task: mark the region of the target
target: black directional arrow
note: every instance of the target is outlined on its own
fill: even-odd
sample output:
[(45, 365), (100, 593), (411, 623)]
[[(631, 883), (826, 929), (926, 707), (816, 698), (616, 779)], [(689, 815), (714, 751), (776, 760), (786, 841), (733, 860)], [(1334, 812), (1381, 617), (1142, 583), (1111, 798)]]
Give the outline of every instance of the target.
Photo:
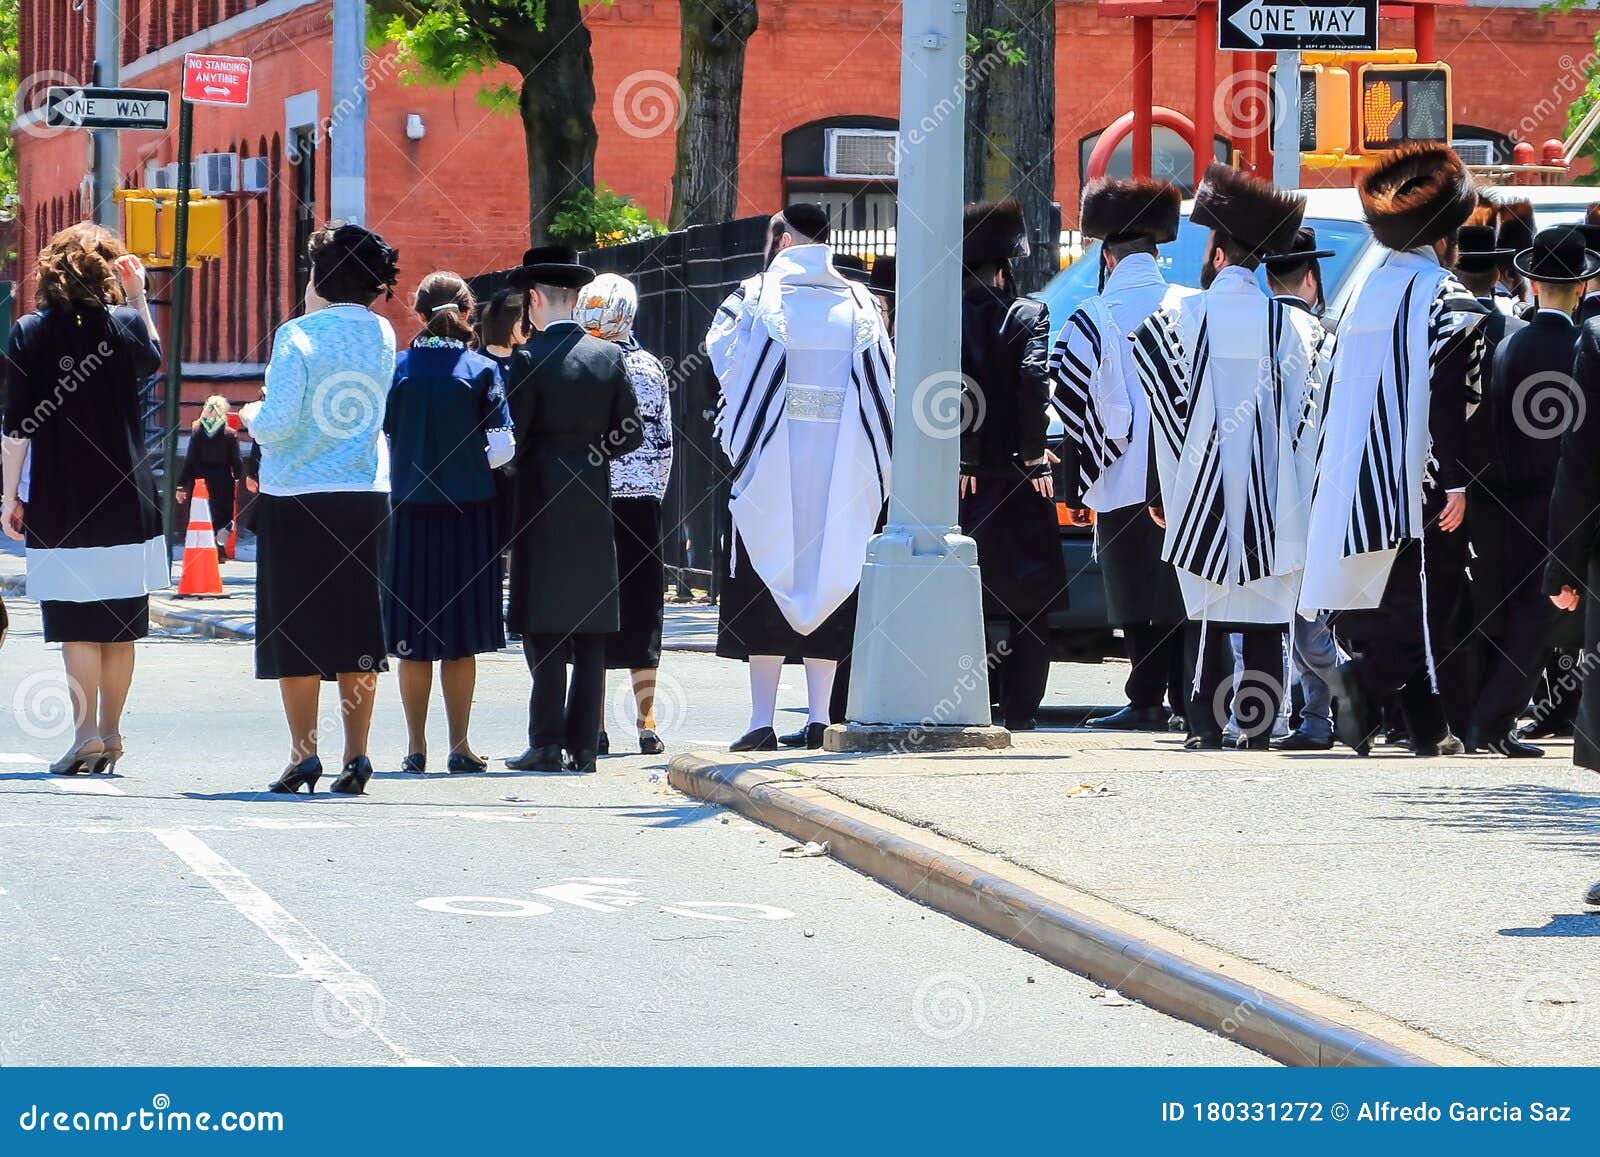
[(167, 129), (169, 122), (170, 94), (163, 90), (56, 86), (47, 89), (45, 121), (48, 127), (110, 130)]

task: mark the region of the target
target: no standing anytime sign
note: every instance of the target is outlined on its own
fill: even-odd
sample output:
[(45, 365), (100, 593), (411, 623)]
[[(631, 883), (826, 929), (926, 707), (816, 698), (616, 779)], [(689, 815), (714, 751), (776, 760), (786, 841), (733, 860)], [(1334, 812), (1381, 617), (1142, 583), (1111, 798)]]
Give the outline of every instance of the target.
[(248, 58), (195, 53), (189, 53), (184, 57), (183, 98), (192, 103), (237, 106), (248, 106), (250, 92), (251, 62)]

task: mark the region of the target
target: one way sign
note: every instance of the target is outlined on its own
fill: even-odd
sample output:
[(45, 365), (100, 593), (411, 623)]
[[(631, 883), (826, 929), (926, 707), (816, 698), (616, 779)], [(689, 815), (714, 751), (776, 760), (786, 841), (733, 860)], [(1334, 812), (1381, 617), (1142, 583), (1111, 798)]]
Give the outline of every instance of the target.
[(1378, 0), (1221, 0), (1219, 14), (1219, 48), (1226, 51), (1371, 51), (1377, 48)]
[(170, 94), (163, 90), (56, 86), (47, 89), (46, 108), (46, 125), (50, 127), (110, 130), (154, 129), (165, 130), (169, 123)]

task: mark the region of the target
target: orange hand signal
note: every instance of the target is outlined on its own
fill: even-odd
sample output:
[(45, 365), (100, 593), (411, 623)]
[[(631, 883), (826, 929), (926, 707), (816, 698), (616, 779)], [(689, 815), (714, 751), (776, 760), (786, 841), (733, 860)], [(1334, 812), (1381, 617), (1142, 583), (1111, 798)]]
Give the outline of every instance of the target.
[(1380, 141), (1389, 139), (1391, 126), (1401, 113), (1405, 101), (1393, 100), (1393, 90), (1387, 82), (1379, 81), (1367, 90), (1364, 97), (1364, 137), (1370, 141)]

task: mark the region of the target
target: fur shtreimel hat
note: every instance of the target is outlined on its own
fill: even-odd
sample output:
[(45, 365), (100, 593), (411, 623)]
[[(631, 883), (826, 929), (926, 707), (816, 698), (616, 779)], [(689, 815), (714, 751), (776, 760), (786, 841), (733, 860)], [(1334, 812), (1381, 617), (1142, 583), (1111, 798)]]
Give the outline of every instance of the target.
[(1172, 241), (1177, 235), (1182, 195), (1181, 190), (1170, 182), (1146, 179), (1128, 180), (1101, 178), (1089, 183), (1083, 190), (1080, 213), (1080, 230), (1086, 239), (1119, 240), (1143, 236), (1159, 244)]
[(1305, 211), (1305, 199), (1299, 195), (1279, 189), (1267, 181), (1221, 163), (1212, 163), (1196, 193), (1191, 213), (1191, 221), (1224, 234), (1259, 258), (1288, 250), (1293, 244)]
[(1359, 178), (1358, 189), (1367, 222), (1377, 241), (1388, 249), (1402, 251), (1426, 246), (1453, 234), (1473, 213), (1480, 201), (1473, 180), (1456, 154), (1445, 145), (1434, 143), (1412, 143), (1385, 154)]
[(1528, 199), (1501, 200), (1497, 206), (1497, 236), (1499, 245), (1518, 252), (1532, 248), (1537, 231), (1533, 204)]
[(1022, 208), (1017, 199), (998, 202), (985, 202), (966, 205), (964, 212), (964, 238), (962, 264), (969, 269), (990, 265), (998, 265), (1013, 259), (1028, 256), (1030, 249), (1028, 245)]

